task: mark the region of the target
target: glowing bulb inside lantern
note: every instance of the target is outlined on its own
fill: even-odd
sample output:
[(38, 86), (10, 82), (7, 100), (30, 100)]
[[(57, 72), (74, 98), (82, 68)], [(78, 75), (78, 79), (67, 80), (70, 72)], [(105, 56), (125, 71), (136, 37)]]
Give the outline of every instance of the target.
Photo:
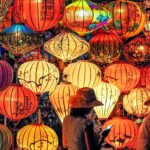
[(77, 12), (78, 16), (81, 18), (83, 18), (89, 16), (90, 13), (88, 11), (84, 10), (80, 10), (78, 11)]

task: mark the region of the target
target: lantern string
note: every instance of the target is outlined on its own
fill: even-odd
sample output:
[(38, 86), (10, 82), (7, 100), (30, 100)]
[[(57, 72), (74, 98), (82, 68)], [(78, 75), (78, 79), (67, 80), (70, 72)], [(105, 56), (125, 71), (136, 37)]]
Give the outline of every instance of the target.
[(8, 118), (4, 117), (4, 124), (7, 128), (7, 119)]

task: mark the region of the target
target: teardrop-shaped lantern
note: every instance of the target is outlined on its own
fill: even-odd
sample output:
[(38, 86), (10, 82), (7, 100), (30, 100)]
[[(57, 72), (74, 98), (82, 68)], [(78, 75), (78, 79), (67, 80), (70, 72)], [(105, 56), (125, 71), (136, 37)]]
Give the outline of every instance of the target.
[(59, 34), (50, 40), (48, 41), (44, 44), (44, 48), (45, 50), (53, 55), (58, 58), (66, 62), (74, 59), (84, 54), (90, 50), (90, 45), (84, 40), (73, 33), (69, 32), (64, 32)]

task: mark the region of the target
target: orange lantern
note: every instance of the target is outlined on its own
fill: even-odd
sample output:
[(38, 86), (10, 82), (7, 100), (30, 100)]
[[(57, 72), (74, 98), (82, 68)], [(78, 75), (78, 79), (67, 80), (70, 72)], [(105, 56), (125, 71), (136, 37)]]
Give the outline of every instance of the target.
[(1, 92), (0, 93), (0, 110), (1, 114), (10, 119), (14, 121), (18, 121), (29, 116), (30, 115), (35, 111), (38, 104), (38, 102), (36, 96), (33, 92), (26, 88), (21, 85), (10, 85), (9, 87)]
[(139, 83), (140, 77), (140, 70), (134, 66), (125, 62), (124, 62), (118, 61), (120, 62), (117, 62), (106, 67), (105, 71), (104, 72), (104, 79), (110, 83), (111, 83), (116, 86), (120, 89), (121, 93), (124, 93), (131, 90), (133, 88)]
[(105, 139), (106, 142), (118, 149), (122, 149), (126, 147), (130, 144), (137, 139), (138, 133), (138, 126), (131, 120), (125, 118), (117, 117), (118, 118), (114, 118), (110, 120), (106, 121), (102, 128), (105, 129), (107, 126), (112, 125), (111, 131), (110, 132), (106, 138)]

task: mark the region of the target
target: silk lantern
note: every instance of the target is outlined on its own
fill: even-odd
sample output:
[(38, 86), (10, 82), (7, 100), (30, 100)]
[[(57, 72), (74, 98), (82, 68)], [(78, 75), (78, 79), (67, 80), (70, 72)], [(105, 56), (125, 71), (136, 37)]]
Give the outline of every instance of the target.
[(59, 81), (59, 71), (56, 66), (50, 63), (43, 60), (36, 60), (32, 61), (26, 62), (21, 65), (18, 70), (18, 78), (20, 83), (24, 86), (28, 88), (37, 94), (43, 94), (45, 92), (49, 92), (49, 93), (53, 92), (57, 85)]
[(50, 101), (52, 104), (58, 116), (62, 123), (65, 116), (69, 115), (70, 110), (69, 107), (69, 100), (70, 96), (71, 96), (75, 95), (78, 88), (76, 86), (69, 84), (71, 83), (64, 83), (66, 82), (59, 84), (54, 91), (50, 96)]
[(102, 129), (105, 129), (107, 126), (112, 125), (112, 127), (108, 135), (105, 139), (106, 142), (111, 145), (118, 149), (122, 149), (126, 147), (130, 144), (136, 139), (137, 139), (138, 133), (138, 126), (131, 120), (125, 118), (117, 117), (115, 118), (114, 118), (110, 120), (106, 121), (102, 127)]
[(92, 63), (87, 61), (81, 61), (83, 60), (73, 63), (69, 64), (64, 70), (63, 72), (64, 78), (64, 80), (69, 82), (78, 87), (78, 88), (87, 87), (92, 87), (90, 88), (96, 87), (101, 80), (101, 71), (98, 67), (98, 66)]
[(21, 85), (13, 84), (15, 85), (11, 85), (6, 89), (1, 92), (0, 93), (0, 110), (1, 114), (13, 121), (18, 121), (29, 116), (30, 115), (35, 111), (38, 104), (38, 102), (36, 96), (33, 92), (26, 88)]
[(100, 106), (94, 107), (96, 113), (99, 119), (107, 119), (110, 115), (114, 108), (119, 98), (120, 92), (120, 90), (115, 86), (106, 82), (102, 82), (95, 88), (94, 89), (95, 93), (98, 100), (100, 100), (103, 104), (103, 106)]
[(28, 0), (24, 1), (20, 0), (15, 0), (14, 5), (14, 20), (17, 22), (22, 22), (32, 29), (37, 32), (43, 32), (55, 26), (59, 21), (63, 14), (63, 7), (64, 3), (63, 0)]
[(128, 38), (136, 35), (140, 33), (144, 28), (144, 26), (146, 22), (146, 15), (142, 10), (140, 6), (135, 2), (126, 0), (116, 0), (118, 1), (111, 2), (107, 5), (106, 6), (105, 8), (109, 10), (113, 17), (112, 22), (107, 26), (109, 30), (113, 30), (114, 31), (120, 36), (123, 38), (127, 39)]
[(105, 68), (104, 75), (104, 79), (110, 83), (111, 83), (119, 88), (121, 93), (125, 93), (129, 91), (133, 88), (139, 83), (140, 77), (140, 70), (136, 67), (132, 65), (125, 62), (119, 61), (117, 62), (116, 62), (112, 64), (111, 64)]
[(47, 126), (42, 124), (31, 124), (33, 125), (28, 125), (21, 128), (17, 134), (17, 144), (19, 148), (20, 149), (37, 150), (57, 150), (58, 146), (58, 138), (54, 130)]
[(66, 62), (74, 59), (84, 54), (90, 50), (90, 45), (84, 40), (73, 33), (64, 31), (64, 32), (59, 34), (45, 43), (44, 46), (44, 48), (45, 50), (61, 60)]
[(102, 7), (98, 7), (97, 5), (90, 1), (82, 0), (78, 0), (74, 2), (73, 2), (65, 7), (64, 14), (62, 21), (65, 26), (79, 34), (81, 36), (87, 35), (86, 34), (94, 31), (108, 23), (111, 19), (112, 16), (111, 15), (106, 9)]

